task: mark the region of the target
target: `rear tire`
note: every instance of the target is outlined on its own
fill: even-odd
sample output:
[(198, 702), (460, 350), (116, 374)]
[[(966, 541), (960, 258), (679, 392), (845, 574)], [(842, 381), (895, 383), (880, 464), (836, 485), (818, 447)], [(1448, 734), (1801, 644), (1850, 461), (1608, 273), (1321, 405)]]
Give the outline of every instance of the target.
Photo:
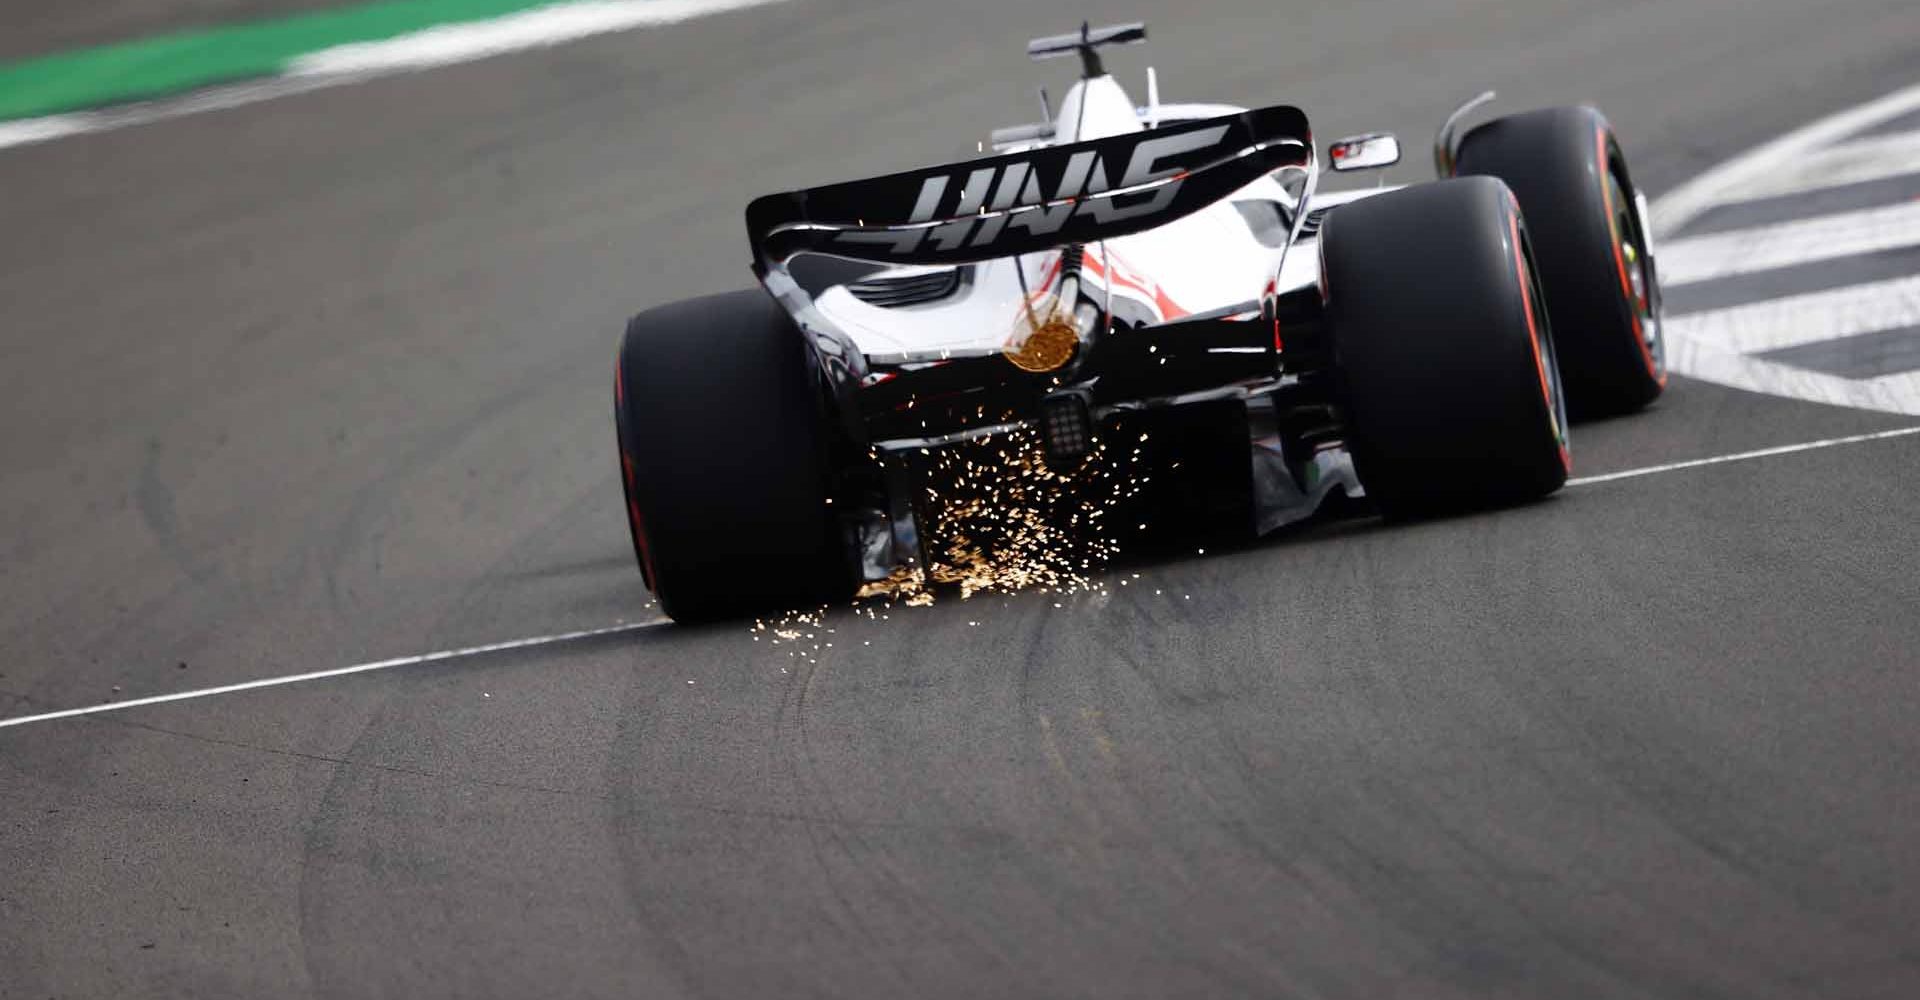
[(1659, 325), (1659, 291), (1648, 240), (1635, 207), (1624, 156), (1604, 117), (1591, 107), (1557, 107), (1503, 117), (1474, 128), (1461, 142), (1455, 173), (1498, 176), (1513, 190), (1529, 223), (1556, 342), (1560, 349), (1569, 406), (1577, 417), (1596, 417), (1635, 411), (1651, 403), (1665, 388), (1666, 371)]
[(631, 319), (620, 350), (616, 379), (616, 423), (629, 525), (642, 573), (663, 611), (677, 621), (688, 622), (792, 607), (850, 595), (852, 588), (848, 551), (829, 500), (829, 430), (801, 334), (783, 310), (759, 288), (668, 304)]
[(1548, 322), (1540, 301), (1518, 208), (1504, 185), (1490, 178), (1469, 178), (1413, 187), (1352, 202), (1327, 215), (1320, 238), (1328, 325), (1357, 474), (1370, 498), (1388, 515), (1408, 516), (1537, 498), (1563, 486), (1569, 470), (1564, 411)]

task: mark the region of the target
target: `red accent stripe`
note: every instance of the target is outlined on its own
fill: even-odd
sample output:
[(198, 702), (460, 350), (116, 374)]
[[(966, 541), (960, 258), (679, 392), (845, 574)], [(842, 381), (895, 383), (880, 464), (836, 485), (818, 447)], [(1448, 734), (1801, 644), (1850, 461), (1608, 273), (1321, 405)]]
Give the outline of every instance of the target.
[[(656, 586), (657, 575), (655, 571), (645, 522), (635, 498), (637, 492), (635, 470), (623, 440), (619, 446), (629, 525), (638, 549), (643, 579), (651, 591)], [(624, 390), (623, 365), (616, 362), (616, 406), (624, 406)], [(624, 421), (624, 412), (620, 418)]]
[[(1283, 342), (1280, 323), (1277, 313), (1277, 301), (1272, 301), (1272, 307), (1274, 312), (1273, 323), (1273, 341), (1275, 353), (1283, 352)], [(1264, 308), (1269, 300), (1276, 300), (1277, 290), (1277, 276), (1268, 281), (1262, 293), (1261, 298)]]
[[(1028, 309), (1048, 293), (1060, 271), (1064, 258), (1064, 252), (1055, 257), (1033, 291), (1029, 293), (1025, 301), (1025, 305)], [(1016, 267), (1022, 268), (1025, 266), (1017, 263)]]
[(1532, 350), (1549, 420), (1553, 424), (1563, 468), (1571, 472), (1571, 458), (1563, 428), (1559, 427), (1550, 378), (1542, 350), (1531, 297), (1531, 285), (1518, 231), (1519, 217), (1517, 209), (1510, 214), (1510, 229), (1516, 262), (1516, 271), (1520, 285), (1529, 333), (1529, 344)]
[(1093, 275), (1107, 281), (1112, 285), (1129, 289), (1138, 293), (1157, 308), (1165, 320), (1173, 320), (1189, 315), (1189, 311), (1171, 299), (1157, 283), (1143, 276), (1138, 280), (1121, 273), (1120, 268), (1126, 266), (1116, 259), (1112, 268), (1104, 267), (1097, 258), (1087, 255), (1083, 264)]

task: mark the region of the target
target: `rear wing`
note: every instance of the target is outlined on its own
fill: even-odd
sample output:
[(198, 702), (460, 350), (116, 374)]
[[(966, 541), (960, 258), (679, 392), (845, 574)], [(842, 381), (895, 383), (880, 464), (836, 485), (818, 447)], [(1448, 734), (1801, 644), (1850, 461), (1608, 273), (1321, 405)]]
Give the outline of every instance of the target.
[(1275, 106), (1133, 133), (761, 197), (748, 205), (746, 220), (758, 274), (784, 267), (796, 254), (813, 253), (890, 265), (967, 263), (1118, 237), (1163, 225), (1222, 199), (1262, 176), (1287, 167), (1313, 170), (1314, 154), (1307, 118), (1296, 107)]

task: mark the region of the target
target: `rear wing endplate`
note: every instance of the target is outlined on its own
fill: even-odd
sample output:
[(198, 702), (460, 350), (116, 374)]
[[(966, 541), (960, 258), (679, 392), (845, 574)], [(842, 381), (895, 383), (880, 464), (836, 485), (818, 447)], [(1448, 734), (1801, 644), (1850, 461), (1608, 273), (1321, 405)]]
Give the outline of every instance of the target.
[(812, 253), (892, 265), (967, 263), (1122, 236), (1160, 226), (1212, 204), (1264, 175), (1286, 168), (1313, 170), (1314, 152), (1307, 117), (1295, 107), (1275, 106), (1133, 133), (761, 197), (748, 205), (746, 220), (758, 274), (783, 266), (797, 254)]

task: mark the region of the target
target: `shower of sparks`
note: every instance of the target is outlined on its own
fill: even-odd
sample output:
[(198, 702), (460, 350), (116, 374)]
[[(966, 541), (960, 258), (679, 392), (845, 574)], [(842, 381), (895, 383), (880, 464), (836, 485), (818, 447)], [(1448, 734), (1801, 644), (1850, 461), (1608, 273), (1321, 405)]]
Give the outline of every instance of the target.
[[(897, 568), (888, 578), (862, 586), (852, 605), (852, 622), (870, 624), (887, 621), (894, 606), (918, 607), (933, 604), (938, 593), (957, 593), (960, 599), (1033, 590), (1054, 594), (1105, 593), (1106, 584), (1097, 576), (1121, 551), (1110, 515), (1141, 493), (1149, 479), (1142, 463), (1148, 434), (1120, 445), (1096, 444), (1094, 452), (1068, 469), (1049, 466), (1037, 431), (1024, 428), (923, 453), (916, 504), (930, 562), (926, 568)], [(822, 607), (755, 621), (752, 638), (781, 648), (793, 659), (817, 664), (837, 629), (828, 624), (828, 608)]]
[(860, 597), (896, 600), (913, 606), (931, 603), (937, 588), (956, 588), (960, 598), (1037, 589), (1048, 592), (1071, 593), (1098, 588), (1094, 575), (1120, 552), (1108, 515), (1141, 492), (1147, 477), (1138, 474), (1147, 435), (1121, 449), (1099, 443), (1091, 455), (1067, 468), (1049, 466), (1037, 432), (1023, 428), (929, 452), (916, 499), (930, 563), (924, 572), (906, 570), (863, 588)]

